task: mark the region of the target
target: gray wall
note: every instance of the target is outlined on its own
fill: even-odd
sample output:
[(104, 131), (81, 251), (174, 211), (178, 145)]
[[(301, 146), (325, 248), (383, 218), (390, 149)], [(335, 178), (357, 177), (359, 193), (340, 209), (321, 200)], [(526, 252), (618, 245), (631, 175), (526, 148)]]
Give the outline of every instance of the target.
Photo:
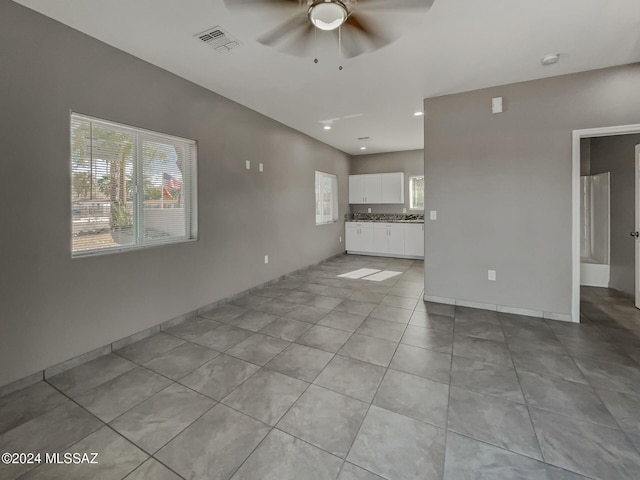
[(424, 150), (413, 150), (409, 151), (405, 151), (375, 154), (355, 156), (351, 156), (350, 167), (350, 174), (386, 173), (395, 172), (405, 172), (405, 205), (382, 205), (378, 204), (364, 205), (350, 205), (351, 213), (366, 213), (369, 206), (372, 210), (372, 213), (402, 213), (404, 207), (407, 209), (407, 213), (422, 213), (422, 210), (410, 210), (409, 185), (409, 177), (413, 175), (424, 175)]
[(580, 176), (590, 175), (591, 161), (591, 138), (580, 138)]
[[(0, 166), (2, 213), (0, 260), (1, 331), (0, 338), (0, 386), (9, 382), (200, 307), (345, 250), (338, 240), (344, 231), (343, 221), (327, 226), (315, 226), (314, 205), (314, 169), (339, 175), (340, 219), (348, 210), (348, 156), (244, 107), (7, 0), (0, 0), (0, 56), (2, 60), (0, 124), (2, 155)], [(70, 193), (69, 114), (70, 110), (199, 141), (199, 242), (72, 260), (70, 256)], [(265, 164), (265, 173), (243, 168), (246, 159)], [(263, 256), (269, 254), (270, 264), (264, 265)]]
[[(425, 100), (425, 144), (426, 210), (438, 210), (438, 220), (426, 222), (425, 288), (428, 295), (566, 314), (571, 312), (572, 231), (572, 130), (587, 128), (640, 123), (640, 64), (519, 83)], [(504, 97), (505, 113), (495, 115), (491, 114), (491, 97)], [(497, 282), (487, 281), (487, 269), (497, 270)]]
[(635, 229), (635, 170), (634, 166), (635, 146), (640, 144), (640, 134), (590, 138), (591, 148), (590, 174), (611, 172), (610, 198), (611, 202), (610, 231), (610, 287), (630, 294), (635, 296), (635, 239), (628, 234)]

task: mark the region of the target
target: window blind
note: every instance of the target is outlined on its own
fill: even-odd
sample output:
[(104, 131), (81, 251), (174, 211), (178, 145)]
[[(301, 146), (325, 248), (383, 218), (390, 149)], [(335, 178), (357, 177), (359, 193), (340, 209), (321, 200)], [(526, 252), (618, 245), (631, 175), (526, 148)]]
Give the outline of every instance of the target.
[(195, 141), (144, 130), (76, 114), (71, 114), (71, 163), (72, 255), (77, 256), (99, 253), (105, 253), (166, 243), (173, 243), (195, 239), (197, 235), (196, 188), (197, 149)]
[(316, 225), (336, 222), (338, 218), (338, 195), (337, 176), (319, 171), (315, 171), (316, 214)]

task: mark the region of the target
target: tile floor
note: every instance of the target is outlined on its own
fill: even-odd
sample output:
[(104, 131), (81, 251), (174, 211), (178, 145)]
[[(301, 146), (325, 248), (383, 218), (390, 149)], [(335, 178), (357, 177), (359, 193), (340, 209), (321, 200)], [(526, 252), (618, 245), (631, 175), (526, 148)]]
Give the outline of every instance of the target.
[[(619, 480), (640, 478), (640, 313), (628, 298), (607, 289), (584, 289), (581, 325), (422, 302), (422, 262), (344, 255), (209, 312), (199, 317), (20, 391), (0, 397), (0, 452), (98, 452), (98, 465), (0, 465), (1, 479), (246, 479), (273, 480), (474, 479)], [(380, 282), (338, 278), (340, 274), (361, 268), (397, 270), (403, 275)]]

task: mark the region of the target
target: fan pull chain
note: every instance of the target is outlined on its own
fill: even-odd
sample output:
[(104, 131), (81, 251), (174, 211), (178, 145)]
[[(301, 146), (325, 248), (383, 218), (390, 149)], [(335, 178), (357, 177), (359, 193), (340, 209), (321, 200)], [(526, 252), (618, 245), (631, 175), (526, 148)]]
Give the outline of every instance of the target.
[[(342, 30), (342, 26), (341, 26), (339, 27), (338, 28), (338, 36), (339, 42), (338, 47), (338, 55), (339, 59), (340, 59), (342, 52), (342, 34), (341, 36)], [(339, 65), (338, 69), (341, 71), (343, 69), (342, 65)]]
[(316, 51), (316, 58), (314, 58), (314, 63), (316, 63), (316, 65), (319, 61), (317, 57), (318, 53), (318, 49), (317, 34), (317, 29), (314, 28), (314, 47)]

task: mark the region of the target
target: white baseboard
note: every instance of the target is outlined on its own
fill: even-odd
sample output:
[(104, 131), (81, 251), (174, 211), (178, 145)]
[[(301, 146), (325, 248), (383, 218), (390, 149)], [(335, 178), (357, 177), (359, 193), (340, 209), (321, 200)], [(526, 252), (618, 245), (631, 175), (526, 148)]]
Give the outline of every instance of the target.
[(436, 296), (432, 296), (425, 295), (424, 300), (429, 302), (445, 304), (450, 305), (456, 305), (456, 300), (452, 298), (440, 297)]
[(503, 313), (528, 316), (543, 318), (544, 311), (541, 311), (523, 308), (504, 306), (497, 306), (497, 311)]
[(574, 323), (579, 323), (579, 320), (578, 322), (574, 322), (573, 318), (572, 318), (571, 314), (563, 314), (551, 312), (544, 312), (544, 318), (547, 319), (561, 321)]
[(381, 257), (392, 258), (409, 259), (420, 260), (424, 260), (424, 256), (397, 255), (394, 255), (382, 253), (363, 252), (355, 251), (346, 251), (347, 254)]
[(479, 309), (495, 311), (497, 310), (497, 305), (478, 302), (472, 301), (456, 300), (456, 306), (459, 306)]
[[(291, 272), (239, 293), (216, 301), (192, 311), (162, 322), (151, 327), (92, 350), (71, 358), (8, 383), (0, 386), (0, 396), (25, 388), (33, 384), (85, 363), (101, 356), (106, 355), (125, 346), (153, 335), (161, 331), (189, 320), (216, 307), (227, 303), (239, 296), (247, 294), (255, 290), (272, 284), (295, 272)], [(340, 252), (314, 264), (308, 265), (305, 269), (321, 264), (344, 254)]]
[(547, 319), (568, 322), (574, 322), (572, 318), (571, 314), (567, 314), (551, 312), (547, 312), (531, 309), (493, 304), (442, 297), (428, 295), (424, 294), (424, 301), (436, 303), (474, 308), (499, 312)]

